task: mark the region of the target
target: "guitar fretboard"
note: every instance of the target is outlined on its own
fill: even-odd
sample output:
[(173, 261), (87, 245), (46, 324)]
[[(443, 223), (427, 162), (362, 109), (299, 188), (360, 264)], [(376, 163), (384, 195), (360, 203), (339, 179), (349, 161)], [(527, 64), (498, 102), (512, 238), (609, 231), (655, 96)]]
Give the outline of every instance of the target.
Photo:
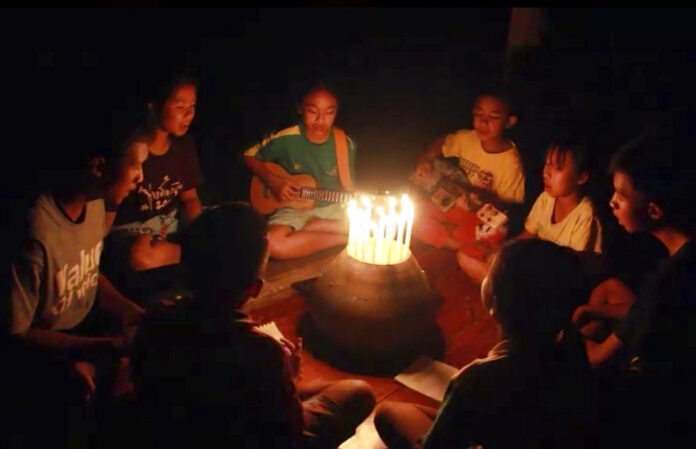
[(305, 187), (301, 187), (300, 198), (305, 199), (312, 199), (320, 201), (324, 201), (337, 203), (349, 201), (352, 197), (351, 192), (343, 192), (330, 190)]

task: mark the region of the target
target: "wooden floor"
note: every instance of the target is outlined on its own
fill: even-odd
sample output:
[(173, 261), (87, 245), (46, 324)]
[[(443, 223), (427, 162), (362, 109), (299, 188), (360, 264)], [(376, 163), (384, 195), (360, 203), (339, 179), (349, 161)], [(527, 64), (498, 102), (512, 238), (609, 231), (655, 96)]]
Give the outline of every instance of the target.
[[(443, 361), (455, 367), (463, 366), (475, 358), (484, 356), (498, 340), (497, 329), (492, 319), (482, 308), (478, 289), (457, 266), (454, 252), (446, 250), (439, 250), (416, 243), (412, 243), (412, 252), (427, 275), (431, 284), (445, 299), (437, 313), (436, 320), (444, 338), (445, 348)], [(247, 304), (245, 310), (259, 322), (274, 321), (285, 336), (294, 341), (298, 335), (298, 325), (306, 310), (305, 300), (300, 292), (292, 287), (293, 283), (318, 276), (331, 259), (341, 251), (335, 249), (322, 252), (307, 258), (290, 261), (271, 261), (266, 274), (267, 282), (260, 296)], [(340, 370), (319, 359), (306, 348), (302, 355), (302, 380), (335, 380), (349, 378), (363, 379), (372, 386), (378, 401), (391, 400), (408, 401), (437, 407), (437, 402), (395, 382), (392, 377), (367, 376)], [(358, 429), (355, 436), (341, 445), (342, 449), (364, 448), (369, 449), (385, 448), (375, 431), (371, 416)]]

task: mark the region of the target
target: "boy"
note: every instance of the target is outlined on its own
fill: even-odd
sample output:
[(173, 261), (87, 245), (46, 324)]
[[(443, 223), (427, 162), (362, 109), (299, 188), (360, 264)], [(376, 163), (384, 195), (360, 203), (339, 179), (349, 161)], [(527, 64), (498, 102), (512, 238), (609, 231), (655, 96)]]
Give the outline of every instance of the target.
[[(27, 440), (48, 435), (59, 441), (57, 432), (66, 431), (53, 415), (63, 416), (69, 405), (79, 404), (97, 390), (97, 376), (109, 378), (120, 353), (128, 344), (136, 326), (145, 311), (122, 296), (100, 272), (99, 265), (105, 231), (104, 197), (116, 204), (120, 203), (142, 178), (142, 162), (147, 158), (147, 148), (131, 134), (134, 128), (127, 124), (123, 133), (116, 131), (118, 138), (111, 141), (106, 137), (114, 132), (112, 121), (116, 118), (105, 111), (103, 105), (80, 102), (66, 84), (62, 84), (60, 93), (67, 93), (71, 98), (61, 98), (58, 102), (76, 107), (71, 116), (84, 126), (79, 139), (68, 140), (65, 134), (70, 124), (58, 120), (45, 126), (57, 126), (49, 136), (71, 142), (68, 151), (51, 153), (40, 160), (43, 169), (39, 177), (47, 185), (30, 205), (19, 241), (11, 255), (4, 302), (3, 327), (9, 365), (5, 371), (12, 380), (6, 383), (17, 403), (13, 413), (21, 425), (15, 428)], [(24, 429), (23, 425), (42, 421), (43, 433)], [(113, 319), (112, 330), (101, 321), (99, 311)], [(109, 386), (106, 380), (98, 392)]]
[[(336, 190), (349, 189), (351, 185), (342, 185), (336, 155), (336, 133), (333, 125), (338, 109), (338, 103), (335, 93), (321, 85), (309, 89), (303, 97), (298, 109), (302, 116), (302, 123), (281, 131), (244, 152), (245, 162), (254, 175), (258, 176), (272, 191), (277, 198), (285, 202), (298, 198), (300, 186), (268, 171), (263, 162), (276, 162), (292, 174), (305, 173), (314, 177), (322, 189)], [(269, 218), (269, 238), (270, 256), (279, 259), (302, 257), (327, 248), (347, 244), (346, 212), (341, 205), (320, 201), (314, 209), (301, 211), (287, 207), (279, 209)], [(347, 148), (348, 168), (347, 178), (354, 179), (354, 163), (356, 144), (350, 137), (345, 136)]]
[[(421, 157), (415, 172), (415, 177), (425, 177), (433, 168), (433, 160), (439, 155), (458, 158), (460, 167), (472, 186), (487, 190), (504, 203), (518, 204), (524, 202), (525, 188), (525, 178), (519, 152), (514, 142), (504, 136), (505, 131), (516, 125), (517, 119), (504, 93), (496, 91), (492, 93), (485, 93), (477, 97), (473, 109), (473, 130), (466, 129), (457, 131), (435, 141)], [(463, 243), (461, 238), (457, 238), (457, 234), (468, 235), (477, 221), (475, 213), (481, 206), (481, 199), (475, 194), (465, 193), (448, 212), (443, 212), (429, 201), (423, 201), (414, 224), (414, 236), (426, 243), (434, 246), (457, 250)], [(445, 224), (456, 226), (453, 232), (449, 230)]]
[(139, 331), (133, 363), (133, 378), (142, 403), (143, 421), (153, 447), (189, 447), (193, 444), (208, 447), (335, 447), (352, 434), (356, 426), (371, 412), (375, 401), (369, 386), (362, 381), (348, 380), (301, 386), (298, 394), (292, 376), (297, 373), (298, 351), (288, 341), (281, 344), (254, 329), (255, 324), (240, 310), (247, 300), (259, 293), (268, 256), (265, 219), (244, 203), (229, 203), (207, 209), (192, 223), (182, 244), (182, 261), (187, 287), (194, 291), (194, 298), (171, 305), (161, 305), (146, 321)]
[(602, 366), (622, 360), (619, 355), (631, 357), (630, 371), (619, 370), (619, 382), (610, 387), (614, 399), (610, 405), (621, 409), (618, 415), (632, 426), (617, 433), (624, 443), (627, 435), (634, 435), (642, 443), (651, 442), (664, 444), (671, 438), (682, 438), (690, 425), (681, 412), (687, 404), (678, 405), (679, 401), (693, 397), (693, 381), (696, 352), (693, 324), (696, 319), (696, 287), (693, 280), (696, 275), (696, 250), (692, 241), (694, 187), (692, 166), (672, 152), (681, 147), (678, 140), (668, 137), (657, 136), (640, 138), (614, 155), (611, 165), (615, 192), (610, 204), (618, 223), (630, 233), (647, 230), (660, 240), (668, 250), (669, 256), (645, 281), (637, 291), (632, 291), (618, 279), (609, 279), (598, 286), (592, 293), (589, 304), (579, 307), (574, 316), (575, 324), (582, 325), (592, 320), (614, 320), (618, 322), (609, 336), (596, 342), (597, 335), (588, 335), (586, 344), (589, 361), (593, 366)]
[(470, 447), (480, 445), (484, 447), (560, 448), (593, 446), (596, 435), (592, 389), (587, 376), (587, 365), (581, 346), (571, 329), (570, 315), (573, 309), (584, 298), (587, 289), (580, 259), (571, 251), (548, 241), (529, 239), (507, 243), (496, 256), (490, 271), (481, 288), (481, 298), (484, 306), (498, 323), (501, 341), (490, 350), (486, 358), (474, 360), (451, 379), (443, 402), (439, 410), (408, 403), (383, 402), (375, 412), (375, 425), (383, 441), (392, 449)]

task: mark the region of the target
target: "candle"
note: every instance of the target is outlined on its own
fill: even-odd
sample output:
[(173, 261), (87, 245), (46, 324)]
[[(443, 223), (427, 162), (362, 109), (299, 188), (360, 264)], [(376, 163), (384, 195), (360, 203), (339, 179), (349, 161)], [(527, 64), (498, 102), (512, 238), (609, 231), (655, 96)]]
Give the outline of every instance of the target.
[(389, 209), (387, 217), (386, 236), (385, 235), (386, 243), (385, 241), (386, 249), (386, 262), (387, 264), (391, 263), (392, 257), (392, 245), (395, 234), (396, 228), (395, 230), (397, 217), (395, 210), (396, 201), (393, 197), (389, 197)]
[[(346, 250), (348, 255), (360, 261), (370, 263), (383, 265), (403, 262), (409, 255), (409, 245), (411, 236), (414, 213), (413, 205), (405, 194), (401, 199), (401, 205), (397, 214), (397, 200), (392, 197), (380, 198), (375, 202), (363, 195), (359, 201), (350, 200), (347, 213), (350, 220), (348, 242)], [(384, 207), (385, 201), (389, 208), (386, 212)]]
[(399, 258), (402, 259), (403, 257), (403, 248), (406, 246), (403, 240), (404, 236), (404, 229), (406, 221), (405, 211), (408, 198), (406, 194), (403, 194), (401, 200), (401, 205), (400, 214), (398, 220), (397, 246), (399, 253)]
[(347, 249), (348, 255), (357, 258), (356, 249), (356, 242), (357, 234), (355, 231), (358, 221), (355, 215), (356, 209), (356, 204), (354, 200), (350, 200), (349, 203), (347, 212), (349, 219), (349, 233)]
[(414, 215), (414, 211), (413, 204), (407, 199), (407, 207), (405, 213), (405, 218), (407, 223), (406, 228), (406, 234), (404, 244), (404, 250), (403, 259), (407, 258), (410, 252), (410, 245), (412, 230)]
[(384, 209), (379, 205), (376, 209), (379, 221), (378, 234), (375, 236), (376, 240), (376, 256), (372, 263), (380, 263), (384, 257), (385, 229), (386, 227), (386, 218), (384, 213)]

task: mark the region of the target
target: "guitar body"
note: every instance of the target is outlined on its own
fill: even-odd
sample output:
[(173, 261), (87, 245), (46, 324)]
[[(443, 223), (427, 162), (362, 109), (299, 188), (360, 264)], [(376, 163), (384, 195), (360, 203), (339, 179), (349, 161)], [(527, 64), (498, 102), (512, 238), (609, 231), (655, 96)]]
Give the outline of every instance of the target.
[[(253, 175), (250, 188), (250, 200), (252, 207), (260, 213), (265, 214), (269, 214), (282, 207), (290, 207), (299, 210), (309, 210), (316, 206), (316, 199), (298, 199), (291, 201), (280, 201), (267, 186), (257, 177)], [(272, 173), (291, 180), (300, 186), (315, 189), (319, 186), (316, 181), (312, 176), (305, 174), (291, 175), (281, 166), (272, 162), (266, 162), (264, 166)]]

